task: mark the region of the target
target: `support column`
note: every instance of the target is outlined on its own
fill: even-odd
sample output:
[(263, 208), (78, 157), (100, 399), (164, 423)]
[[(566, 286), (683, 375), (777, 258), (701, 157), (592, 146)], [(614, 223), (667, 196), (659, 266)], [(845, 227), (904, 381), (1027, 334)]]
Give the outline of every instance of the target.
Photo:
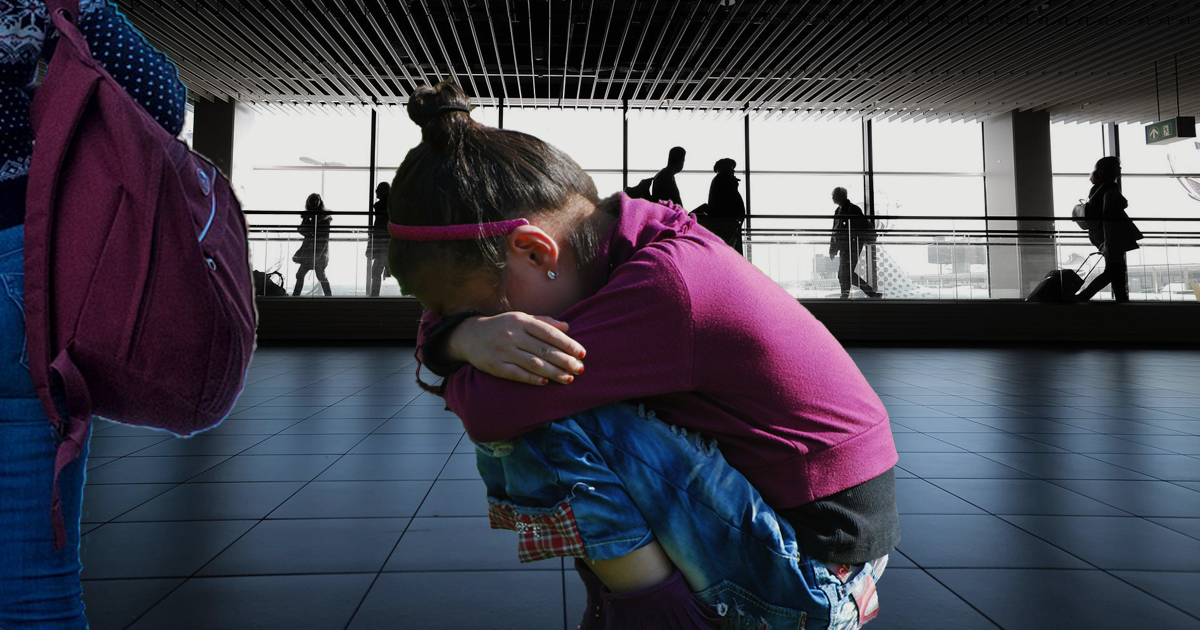
[[(991, 298), (1023, 299), (1057, 263), (1053, 236), (1054, 222), (1041, 219), (1054, 217), (1049, 113), (1042, 111), (1015, 111), (984, 120), (985, 190), (988, 217), (1012, 217), (1021, 219), (1012, 221), (988, 221), (988, 257)], [(1033, 235), (992, 234), (1000, 230), (1038, 230), (1046, 233)]]
[(233, 156), (234, 134), (234, 116), (236, 101), (226, 101), (197, 99), (194, 103), (194, 116), (193, 149), (211, 161), (227, 177), (231, 175)]

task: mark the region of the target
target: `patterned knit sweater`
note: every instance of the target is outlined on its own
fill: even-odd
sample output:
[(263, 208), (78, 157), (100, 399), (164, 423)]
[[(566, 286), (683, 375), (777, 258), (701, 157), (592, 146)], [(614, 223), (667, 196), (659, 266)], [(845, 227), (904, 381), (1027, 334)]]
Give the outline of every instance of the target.
[[(24, 222), (26, 181), (33, 149), (33, 139), (30, 127), (30, 106), (39, 59), (50, 59), (58, 37), (42, 0), (0, 0), (0, 230)], [(77, 22), (88, 43), (94, 57), (169, 133), (178, 134), (182, 128), (187, 97), (186, 88), (179, 80), (175, 66), (137, 33), (115, 6), (102, 0), (81, 0)]]

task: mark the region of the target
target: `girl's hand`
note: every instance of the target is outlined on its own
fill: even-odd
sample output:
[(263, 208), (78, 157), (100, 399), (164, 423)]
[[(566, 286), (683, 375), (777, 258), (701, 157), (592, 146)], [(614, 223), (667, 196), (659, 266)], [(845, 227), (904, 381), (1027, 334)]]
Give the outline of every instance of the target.
[(585, 369), (581, 360), (585, 355), (585, 348), (566, 335), (568, 324), (548, 317), (531, 315), (520, 312), (509, 312), (494, 316), (467, 319), (457, 326), (448, 340), (447, 351), (452, 359), (466, 362), (485, 373), (501, 378), (536, 385), (545, 385), (552, 381), (567, 385)]

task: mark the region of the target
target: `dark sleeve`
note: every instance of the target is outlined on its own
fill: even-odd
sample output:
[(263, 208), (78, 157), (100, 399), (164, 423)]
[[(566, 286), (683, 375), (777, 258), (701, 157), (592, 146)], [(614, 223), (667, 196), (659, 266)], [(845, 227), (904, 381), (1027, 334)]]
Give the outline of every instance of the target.
[(471, 311), (445, 318), (423, 318), (420, 335), (421, 339), (418, 350), (418, 357), (422, 360), (422, 365), (437, 376), (446, 377), (454, 373), (468, 364), (466, 362), (451, 360), (448, 355), (447, 347), (450, 336), (460, 323), (472, 317), (482, 316), (480, 312)]
[[(88, 43), (92, 55), (168, 133), (176, 137), (183, 128), (187, 99), (187, 90), (178, 77), (177, 69), (164, 54), (155, 49), (133, 27), (112, 3), (85, 0), (81, 5), (78, 20), (79, 29)], [(45, 48), (44, 56), (48, 59), (52, 56), (58, 36), (55, 32)]]

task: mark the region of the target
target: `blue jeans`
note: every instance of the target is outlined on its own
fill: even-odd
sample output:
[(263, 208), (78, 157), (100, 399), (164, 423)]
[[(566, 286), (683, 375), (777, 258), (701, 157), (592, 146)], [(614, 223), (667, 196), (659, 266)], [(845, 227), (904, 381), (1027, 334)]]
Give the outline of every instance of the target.
[(80, 521), (87, 449), (60, 474), (61, 500), (68, 541), (62, 550), (55, 549), (51, 519), (51, 487), (58, 436), (45, 415), (30, 378), (25, 333), (23, 289), (23, 225), (0, 231), (0, 630), (87, 630), (81, 597), (79, 546)]
[[(778, 518), (744, 476), (727, 464), (714, 442), (659, 421), (641, 407), (619, 404), (591, 410), (543, 426), (511, 440), (477, 445), (477, 463), (488, 493), (489, 513), (493, 527), (517, 530), (522, 561), (569, 555), (595, 560), (619, 558), (657, 539), (699, 599), (726, 619), (725, 628), (839, 630), (859, 627), (859, 599), (864, 609), (874, 594), (874, 584), (886, 565), (886, 556), (836, 578), (825, 565), (802, 554), (790, 523)], [(868, 620), (874, 611), (866, 610), (862, 616)]]

